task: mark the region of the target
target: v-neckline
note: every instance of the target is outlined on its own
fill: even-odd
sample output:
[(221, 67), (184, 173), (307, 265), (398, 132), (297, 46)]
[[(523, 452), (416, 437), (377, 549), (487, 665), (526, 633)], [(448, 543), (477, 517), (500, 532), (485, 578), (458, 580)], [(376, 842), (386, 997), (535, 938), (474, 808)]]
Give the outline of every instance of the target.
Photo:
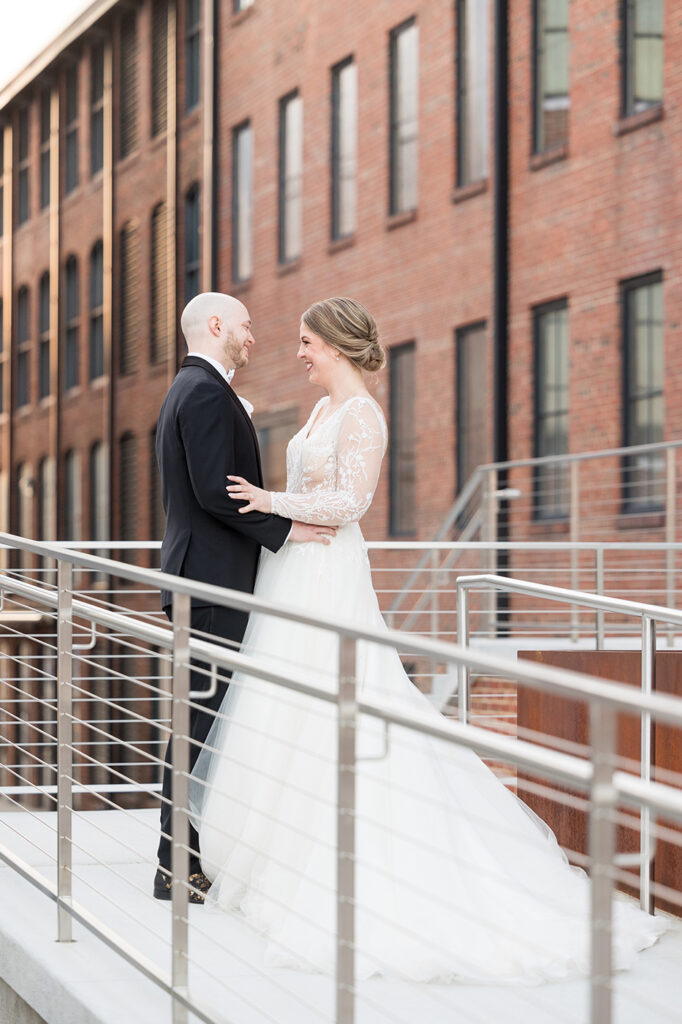
[[(319, 429), (336, 415), (338, 411), (355, 398), (366, 396), (360, 394), (356, 394), (350, 396), (345, 400), (324, 419), (320, 419), (323, 413), (324, 409), (318, 409), (315, 415), (313, 420), (304, 438), (305, 441), (309, 440), (313, 435)], [(327, 402), (330, 396), (326, 396)], [(324, 398), (319, 401), (325, 402)]]

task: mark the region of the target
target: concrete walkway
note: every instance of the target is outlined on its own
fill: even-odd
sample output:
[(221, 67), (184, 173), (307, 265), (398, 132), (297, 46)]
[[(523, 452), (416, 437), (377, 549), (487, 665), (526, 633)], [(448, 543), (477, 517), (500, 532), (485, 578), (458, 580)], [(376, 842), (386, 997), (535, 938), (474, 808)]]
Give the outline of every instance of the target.
[[(0, 976), (48, 1024), (171, 1024), (170, 998), (78, 922), (74, 925), (74, 944), (56, 943), (56, 904), (0, 861)], [(274, 970), (264, 965), (262, 940), (238, 917), (190, 906), (190, 993), (220, 1024), (320, 1024), (334, 1021), (334, 986), (331, 978), (288, 970)], [(170, 971), (170, 904), (154, 901), (150, 894), (154, 868), (157, 811), (106, 811), (78, 813), (74, 822), (74, 899), (125, 939), (127, 943), (165, 971)], [(416, 985), (384, 979), (372, 979), (358, 985), (356, 1024), (449, 1024), (472, 1021), (481, 1024), (550, 1024), (588, 1022), (589, 988), (584, 979), (538, 986)], [(678, 921), (656, 946), (639, 955), (635, 969), (614, 977), (614, 1024), (679, 1022), (682, 997), (682, 929)], [(9, 812), (0, 815), (0, 844), (25, 860), (53, 882), (56, 876), (56, 814)]]

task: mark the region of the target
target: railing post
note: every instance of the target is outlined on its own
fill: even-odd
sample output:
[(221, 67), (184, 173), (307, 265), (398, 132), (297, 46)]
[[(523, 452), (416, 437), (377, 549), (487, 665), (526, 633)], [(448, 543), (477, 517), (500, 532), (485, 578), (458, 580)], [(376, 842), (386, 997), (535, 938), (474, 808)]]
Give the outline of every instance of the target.
[[(188, 993), (188, 921), (189, 831), (188, 814), (189, 792), (189, 748), (190, 716), (189, 701), (190, 679), (190, 612), (191, 600), (188, 595), (174, 593), (173, 598), (173, 671), (172, 706), (172, 805), (171, 828), (172, 855), (171, 862), (173, 883), (172, 890), (172, 990), (187, 999)], [(187, 1024), (188, 1012), (185, 1004), (174, 998), (172, 1002), (172, 1024)]]
[[(640, 813), (640, 907), (648, 913), (654, 913), (654, 902), (652, 888), (652, 877), (653, 859), (651, 851), (651, 809), (647, 806), (642, 806)], [(656, 625), (654, 620), (646, 616), (642, 617), (641, 693), (648, 696), (655, 690), (655, 680)], [(650, 782), (652, 775), (653, 736), (651, 713), (647, 711), (641, 711), (641, 751), (640, 774), (643, 781)]]
[(337, 882), (336, 990), (336, 1024), (354, 1024), (355, 1016), (355, 824), (356, 802), (356, 726), (357, 722), (356, 667), (356, 642), (353, 637), (341, 636), (339, 649), (338, 718)]
[[(676, 448), (668, 448), (666, 452), (666, 516), (665, 527), (666, 543), (674, 544), (676, 531), (675, 526), (676, 504)], [(666, 601), (667, 607), (672, 608), (676, 607), (675, 587), (675, 551), (669, 548), (666, 552)], [(674, 646), (674, 628), (670, 624), (667, 629), (667, 640), (668, 646)]]
[[(579, 462), (575, 459), (570, 462), (570, 542), (577, 545), (579, 537)], [(579, 590), (579, 562), (580, 552), (575, 548), (571, 549), (571, 589)], [(579, 611), (577, 605), (571, 605), (571, 638), (573, 642), (577, 642), (579, 635)]]
[[(605, 581), (604, 564), (604, 548), (600, 546), (595, 548), (595, 573), (596, 593), (601, 596), (604, 596)], [(597, 609), (596, 616), (596, 646), (597, 650), (603, 650), (605, 643), (605, 614), (603, 609)]]
[(57, 893), (58, 897), (58, 942), (72, 942), (72, 917), (66, 907), (72, 904), (72, 805), (73, 751), (72, 631), (73, 569), (72, 563), (59, 560), (58, 567), (57, 643), (58, 674), (57, 691), (57, 813), (58, 851)]
[[(498, 475), (495, 469), (486, 471), (486, 477), (484, 495), (483, 539), (490, 544), (487, 561), (488, 572), (494, 575), (497, 573), (497, 551), (495, 546), (498, 539), (498, 527), (497, 514), (498, 504), (496, 495)], [(493, 587), (486, 596), (487, 616), (486, 631), (492, 636), (496, 635), (497, 605), (497, 590)]]
[(611, 1024), (612, 1010), (611, 976), (612, 972), (612, 933), (613, 865), (615, 842), (615, 829), (613, 815), (615, 800), (613, 781), (616, 724), (614, 709), (595, 702), (590, 705), (590, 716), (593, 775), (590, 788), (589, 821), (589, 840), (591, 875), (591, 1024)]
[[(468, 647), (469, 636), (468, 631), (468, 589), (458, 583), (457, 590), (457, 644), (462, 648)], [(460, 660), (457, 667), (458, 691), (458, 717), (461, 722), (466, 723), (468, 716), (469, 694), (469, 666)]]

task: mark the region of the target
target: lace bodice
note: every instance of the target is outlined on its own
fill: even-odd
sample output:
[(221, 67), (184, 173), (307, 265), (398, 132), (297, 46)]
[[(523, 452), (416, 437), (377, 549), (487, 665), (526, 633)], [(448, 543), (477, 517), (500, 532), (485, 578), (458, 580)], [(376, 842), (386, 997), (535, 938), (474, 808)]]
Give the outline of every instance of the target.
[(350, 398), (319, 423), (318, 414), (324, 417), (329, 398), (325, 396), (317, 403), (305, 425), (290, 441), (287, 450), (287, 492), (272, 492), (272, 513), (307, 523), (341, 525), (359, 520), (371, 505), (387, 443), (386, 423), (379, 405), (369, 396), (360, 395)]

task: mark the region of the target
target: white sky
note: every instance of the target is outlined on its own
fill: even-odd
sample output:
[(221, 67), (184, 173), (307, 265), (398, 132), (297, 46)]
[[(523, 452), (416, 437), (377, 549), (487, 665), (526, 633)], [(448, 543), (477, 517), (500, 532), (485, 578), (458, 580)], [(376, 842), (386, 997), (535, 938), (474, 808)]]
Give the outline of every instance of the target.
[(90, 4), (92, 0), (0, 0), (0, 89), (12, 79)]

